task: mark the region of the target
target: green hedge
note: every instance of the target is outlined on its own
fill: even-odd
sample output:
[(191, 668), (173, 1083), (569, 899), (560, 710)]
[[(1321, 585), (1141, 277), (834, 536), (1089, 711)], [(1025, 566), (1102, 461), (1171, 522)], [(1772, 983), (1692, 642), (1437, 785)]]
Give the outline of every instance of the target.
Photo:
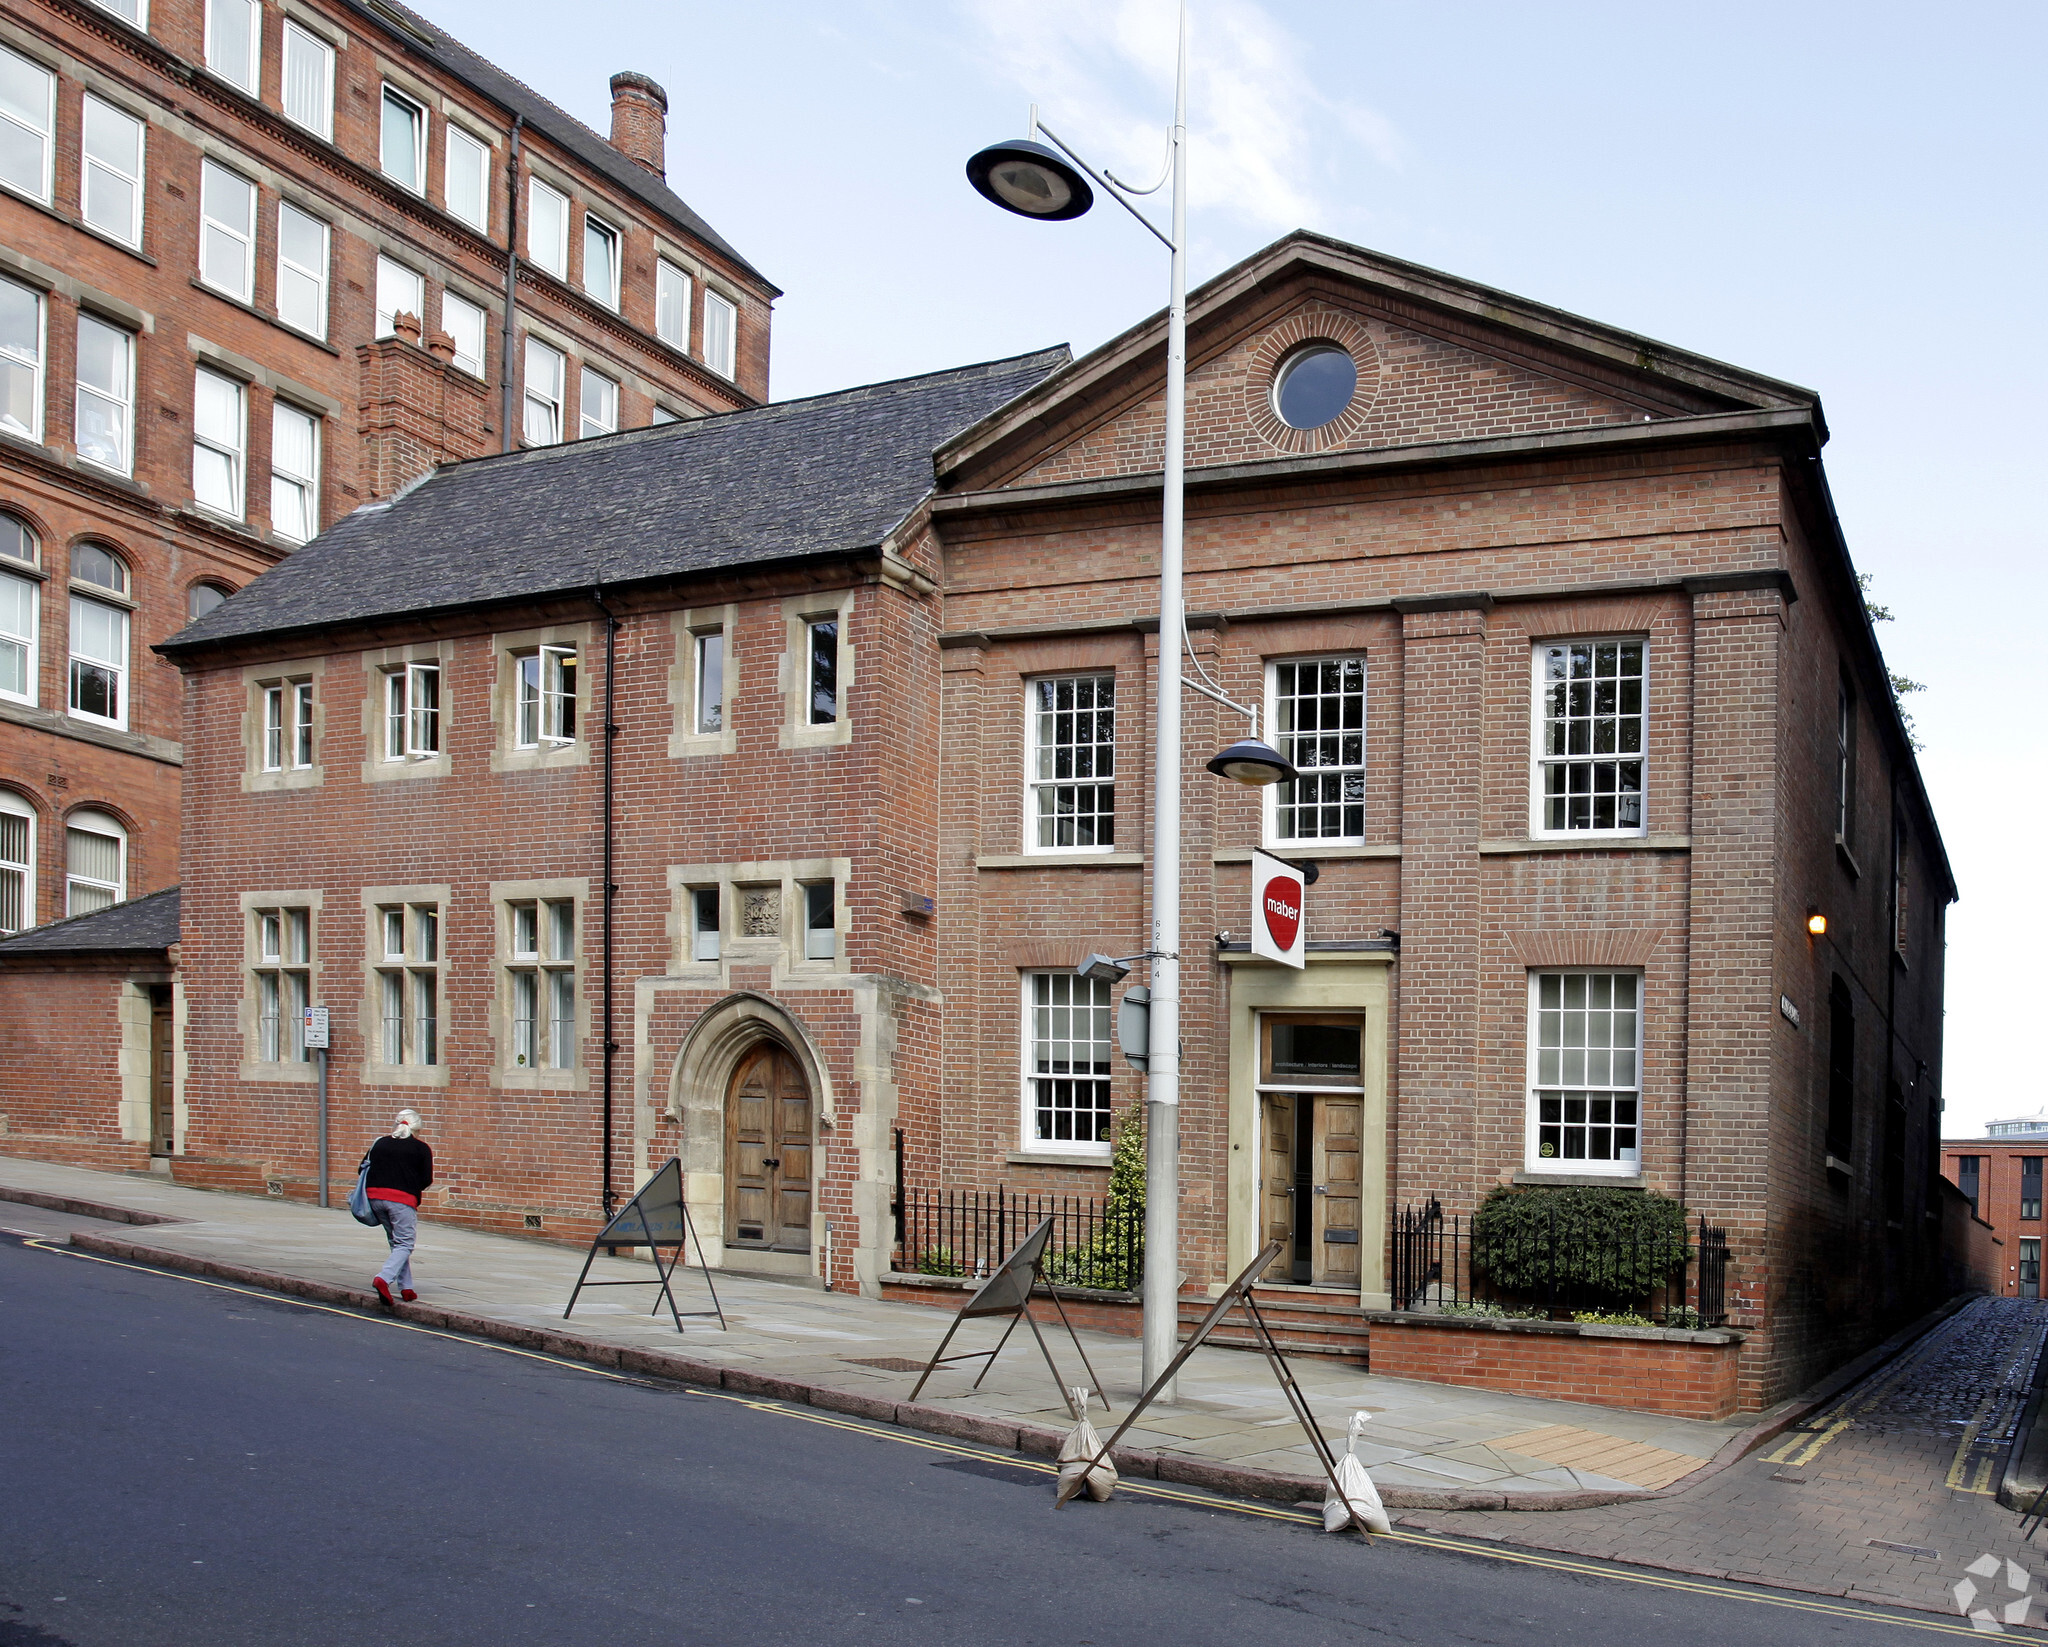
[(1688, 1246), (1687, 1215), (1681, 1202), (1656, 1193), (1604, 1188), (1499, 1186), (1486, 1195), (1472, 1218), (1473, 1269), (1499, 1291), (1547, 1300), (1555, 1293), (1559, 1305), (1569, 1307), (1591, 1301), (1632, 1305), (1684, 1270)]

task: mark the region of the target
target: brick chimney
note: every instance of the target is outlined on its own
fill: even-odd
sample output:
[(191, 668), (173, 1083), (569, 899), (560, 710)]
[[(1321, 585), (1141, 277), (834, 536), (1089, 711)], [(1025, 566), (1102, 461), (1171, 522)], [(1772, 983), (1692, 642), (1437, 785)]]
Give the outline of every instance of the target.
[(665, 148), (667, 97), (663, 88), (649, 77), (626, 70), (611, 77), (609, 84), (613, 99), (610, 142), (617, 150), (658, 177), (665, 177)]

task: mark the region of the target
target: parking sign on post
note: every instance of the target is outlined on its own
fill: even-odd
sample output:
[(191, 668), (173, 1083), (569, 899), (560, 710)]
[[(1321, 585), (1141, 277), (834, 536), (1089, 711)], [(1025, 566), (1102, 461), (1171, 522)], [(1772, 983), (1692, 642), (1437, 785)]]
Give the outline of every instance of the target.
[(324, 1006), (308, 1006), (304, 1012), (304, 1045), (310, 1049), (326, 1049), (329, 1045), (329, 1009)]

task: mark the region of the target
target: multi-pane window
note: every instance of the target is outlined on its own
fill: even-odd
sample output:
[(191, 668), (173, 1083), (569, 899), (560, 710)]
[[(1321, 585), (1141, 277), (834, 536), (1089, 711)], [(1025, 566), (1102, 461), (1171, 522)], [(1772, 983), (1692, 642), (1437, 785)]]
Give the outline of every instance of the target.
[(438, 663), (412, 663), (384, 674), (384, 759), (394, 761), (435, 756), (441, 752), (441, 671)]
[(1113, 674), (1045, 678), (1030, 683), (1029, 767), (1033, 822), (1032, 845), (1041, 850), (1106, 850), (1115, 844), (1115, 680)]
[(193, 493), (198, 505), (238, 520), (244, 516), (246, 427), (243, 385), (235, 379), (201, 368), (195, 374), (193, 473)]
[(1895, 953), (1902, 957), (1907, 956), (1909, 945), (1909, 872), (1910, 838), (1903, 818), (1895, 816), (1893, 824), (1891, 910), (1892, 944)]
[(580, 439), (615, 432), (618, 426), (618, 384), (585, 365), (581, 372)]
[(273, 405), (271, 521), (273, 531), (279, 536), (301, 544), (319, 533), (319, 508), (320, 420), (312, 414), (279, 400)]
[(1981, 1182), (1982, 1157), (1974, 1155), (1964, 1155), (1957, 1158), (1958, 1186), (1969, 1202), (1973, 1213), (1978, 1211)]
[(2016, 1276), (2020, 1297), (2038, 1297), (2041, 1277), (2041, 1239), (2037, 1238), (2021, 1238), (2017, 1244)]
[(489, 147), (451, 121), (446, 127), (444, 194), (445, 204), (451, 214), (479, 230), (488, 229), (489, 173)]
[(570, 219), (570, 205), (567, 197), (536, 178), (529, 179), (527, 230), (527, 256), (535, 265), (560, 279), (567, 280)]
[(695, 635), (695, 731), (701, 734), (721, 732), (723, 724), (724, 702), (724, 630), (720, 628)]
[(2043, 1157), (2020, 1157), (2020, 1220), (2037, 1221), (2041, 1218)]
[(678, 350), (687, 351), (689, 338), (691, 287), (691, 277), (680, 268), (664, 259), (658, 259), (656, 273), (656, 330), (660, 339)]
[(1645, 645), (1641, 641), (1619, 640), (1540, 645), (1535, 650), (1538, 696), (1536, 833), (1544, 834), (1583, 832), (1640, 833), (1644, 827)]
[(517, 686), (515, 744), (523, 749), (574, 742), (576, 732), (577, 656), (574, 646), (545, 645), (516, 657)]
[(143, 214), (144, 122), (88, 94), (83, 100), (81, 186), (81, 215), (86, 223), (125, 245), (141, 245)]
[(478, 378), (485, 378), (486, 310), (451, 292), (443, 291), (440, 323), (454, 344), (453, 365)]
[(11, 934), (35, 925), (34, 858), (35, 817), (31, 807), (12, 791), (0, 790), (0, 934)]
[(51, 199), (54, 140), (55, 76), (40, 64), (0, 46), (0, 184), (47, 204)]
[(703, 360), (713, 369), (728, 377), (735, 375), (737, 309), (733, 303), (719, 294), (707, 290), (704, 297), (703, 340)]
[(211, 160), (202, 161), (202, 187), (199, 274), (204, 284), (246, 303), (253, 300), (257, 190), (253, 183)]
[(530, 336), (526, 339), (525, 360), (523, 436), (528, 445), (549, 445), (560, 442), (562, 429), (565, 357), (558, 351)]
[(382, 960), (376, 971), (382, 1033), (382, 1061), (388, 1065), (439, 1065), (440, 939), (440, 910), (437, 904), (379, 906), (376, 912)]
[(1837, 798), (1835, 828), (1836, 839), (1847, 848), (1853, 846), (1855, 756), (1856, 742), (1856, 699), (1847, 679), (1838, 682), (1837, 749)]
[(720, 893), (716, 887), (691, 889), (687, 893), (692, 938), (691, 959), (698, 961), (717, 961), (721, 953)]
[(419, 105), (386, 85), (382, 93), (380, 140), (380, 163), (383, 173), (401, 186), (415, 193), (424, 192), (426, 113)]
[(267, 684), (262, 688), (263, 724), (262, 770), (269, 771), (306, 770), (314, 766), (314, 691), (312, 681), (287, 681)]
[(37, 560), (36, 537), (15, 516), (0, 514), (0, 696), (21, 703), (34, 703), (39, 672), (38, 644), (40, 589), (36, 581), (3, 570), (9, 561), (33, 568)]
[[(128, 707), (127, 689), (130, 614), (125, 609), (73, 593), (70, 608), (69, 709), (74, 716), (116, 727), (126, 727)], [(74, 576), (79, 558), (74, 553)]]
[(380, 255), (376, 267), (376, 309), (375, 336), (380, 338), (395, 335), (395, 318), (400, 313), (410, 313), (425, 326), (425, 281), (420, 274)]
[(1030, 973), (1025, 978), (1027, 1063), (1025, 1100), (1032, 1140), (1040, 1144), (1105, 1143), (1111, 1138), (1111, 1062), (1113, 1050), (1110, 985), (1061, 971)]
[(44, 339), (44, 308), (40, 292), (14, 281), (0, 278), (0, 428), (40, 441), (42, 430)]
[(71, 815), (66, 832), (67, 873), (66, 892), (66, 916), (75, 916), (106, 908), (125, 899), (126, 831), (118, 821), (103, 813), (86, 811)]
[(283, 110), (288, 119), (326, 139), (332, 139), (335, 52), (332, 46), (294, 21), (286, 20), (283, 26)]
[(1305, 840), (1360, 841), (1364, 835), (1365, 773), (1364, 769), (1366, 660), (1363, 655), (1277, 662), (1270, 666), (1270, 718), (1280, 751), (1300, 770), (1301, 778), (1274, 787), (1274, 839), (1282, 841)]
[(1640, 1048), (1641, 1044), (1640, 977), (1628, 972), (1563, 971), (1534, 973), (1531, 979), (1531, 1049), (1532, 1168), (1631, 1171), (1639, 1164)]
[(803, 885), (805, 917), (805, 958), (809, 960), (831, 960), (837, 958), (838, 948), (836, 925), (836, 896), (834, 883), (824, 882)]
[(839, 674), (839, 622), (837, 618), (811, 619), (807, 624), (808, 662), (808, 723), (814, 725), (834, 723), (840, 716)]
[(314, 337), (325, 338), (327, 327), (330, 235), (327, 223), (283, 201), (279, 204), (276, 292), (278, 317), (287, 324)]
[(509, 904), (513, 1060), (516, 1067), (566, 1069), (574, 1066), (577, 1047), (575, 1023), (576, 960), (575, 909), (573, 900), (536, 900)]
[(608, 307), (616, 309), (619, 303), (620, 253), (620, 237), (616, 230), (586, 212), (585, 217), (583, 284), (586, 293)]
[(304, 1037), (304, 1013), (310, 998), (310, 974), (312, 949), (311, 912), (303, 907), (253, 909), (256, 965), (253, 970), (258, 1023), (258, 1060), (267, 1063), (311, 1061)]
[(134, 341), (131, 333), (82, 311), (78, 317), (74, 432), (78, 458), (125, 475), (131, 473), (133, 461)]
[(259, 0), (205, 0), (205, 48), (207, 68), (253, 96), (258, 92), (260, 67), (261, 7)]

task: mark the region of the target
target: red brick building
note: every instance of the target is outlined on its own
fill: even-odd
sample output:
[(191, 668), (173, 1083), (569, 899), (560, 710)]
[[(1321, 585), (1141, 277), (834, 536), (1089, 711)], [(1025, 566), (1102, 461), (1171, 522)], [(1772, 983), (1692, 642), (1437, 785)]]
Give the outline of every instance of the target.
[(2048, 1118), (2036, 1116), (1990, 1123), (1983, 1138), (1942, 1140), (1942, 1174), (1968, 1197), (1974, 1214), (1992, 1229), (1998, 1244), (1995, 1284), (2002, 1296), (2041, 1298), (2044, 1161), (2048, 1161)]
[(643, 75), (616, 76), (610, 143), (400, 5), (339, 0), (28, 0), (0, 17), (0, 888), (0, 932), (18, 930), (176, 884), (183, 761), (180, 676), (149, 649), (332, 523), (439, 461), (757, 404), (767, 396), (771, 286), (664, 183), (664, 94)]
[[(1077, 363), (1055, 353), (455, 468), (347, 522), (163, 647), (187, 676), (188, 801), (180, 974), (184, 1019), (171, 1167), (180, 1176), (304, 1193), (314, 1167), (297, 1002), (334, 1008), (337, 1137), (362, 1137), (408, 1101), (428, 1112), (449, 1174), (439, 1216), (571, 1236), (673, 1153), (716, 1262), (880, 1287), (891, 1269), (897, 1134), (914, 1185), (1101, 1192), (1112, 1119), (1142, 1095), (1109, 1041), (1111, 994), (1074, 976), (1083, 954), (1142, 950), (1165, 319), (1155, 316)], [(1188, 651), (1225, 693), (1254, 704), (1305, 775), (1283, 791), (1239, 791), (1200, 770), (1243, 722), (1189, 698), (1183, 967), (1182, 1264), (1200, 1295), (1281, 1231), (1300, 1297), (1363, 1334), (1396, 1297), (1386, 1230), (1396, 1208), (1433, 1199), (1460, 1215), (1498, 1184), (1658, 1189), (1728, 1234), (1733, 1339), (1656, 1350), (1718, 1356), (1701, 1400), (1763, 1406), (1873, 1342), (1943, 1288), (1937, 1164), (1944, 911), (1954, 887), (1822, 475), (1823, 414), (1811, 392), (1305, 232), (1272, 246), (1194, 293), (1189, 319)], [(1248, 952), (1249, 856), (1258, 846), (1317, 866), (1299, 971)]]

